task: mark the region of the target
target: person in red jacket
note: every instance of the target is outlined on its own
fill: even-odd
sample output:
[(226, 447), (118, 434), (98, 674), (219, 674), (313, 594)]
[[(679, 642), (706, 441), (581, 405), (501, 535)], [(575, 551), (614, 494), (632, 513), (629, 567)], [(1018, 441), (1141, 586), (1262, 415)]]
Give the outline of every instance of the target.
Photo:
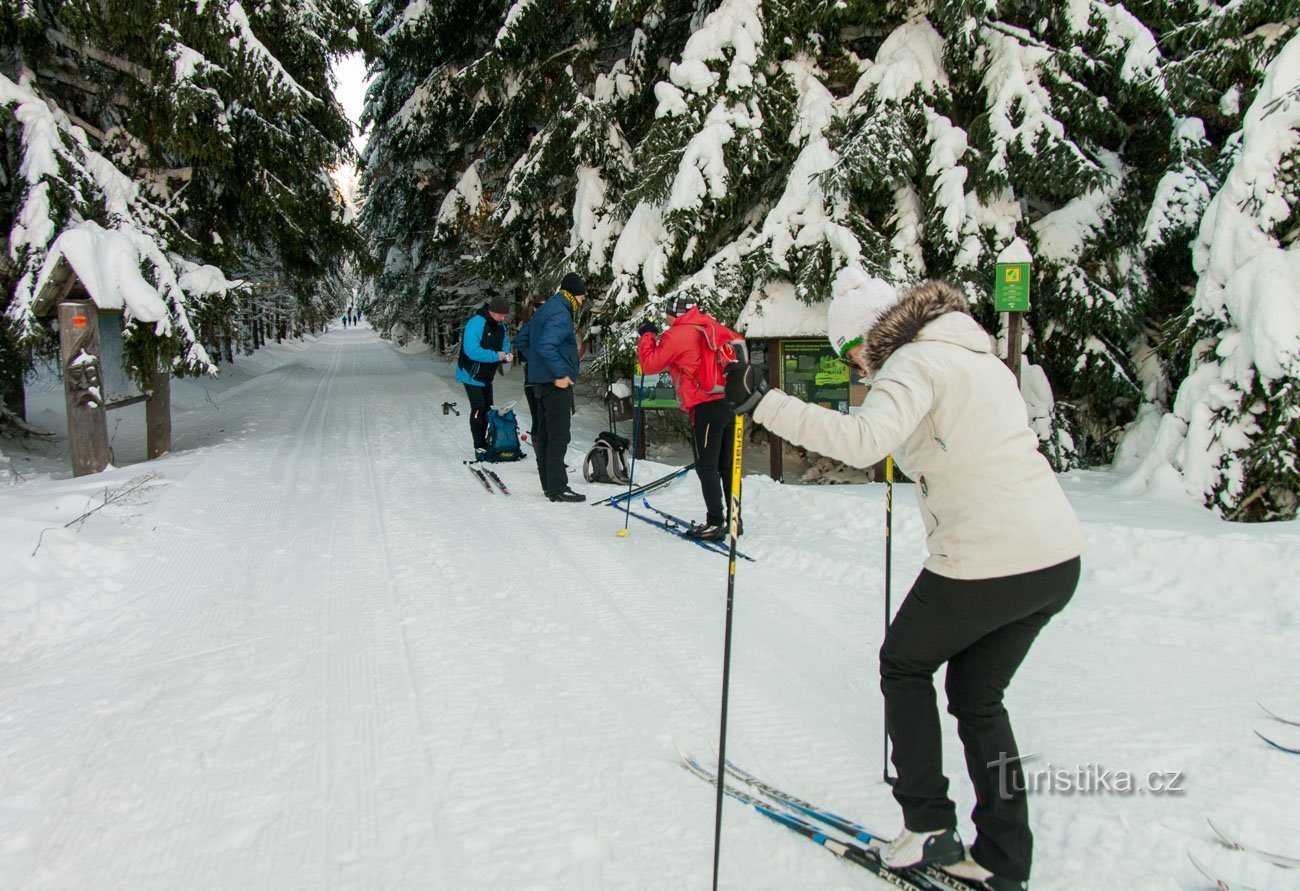
[(694, 298), (682, 291), (669, 297), (665, 310), (670, 327), (658, 338), (658, 326), (648, 318), (639, 328), (638, 357), (643, 374), (655, 374), (667, 370), (674, 382), (679, 405), (690, 417), (695, 466), (706, 508), (705, 523), (694, 525), (686, 534), (690, 538), (719, 542), (726, 537), (732, 466), (731, 438), (735, 417), (733, 407), (726, 401), (724, 368), (735, 357), (731, 342), (743, 340), (741, 336), (699, 309)]

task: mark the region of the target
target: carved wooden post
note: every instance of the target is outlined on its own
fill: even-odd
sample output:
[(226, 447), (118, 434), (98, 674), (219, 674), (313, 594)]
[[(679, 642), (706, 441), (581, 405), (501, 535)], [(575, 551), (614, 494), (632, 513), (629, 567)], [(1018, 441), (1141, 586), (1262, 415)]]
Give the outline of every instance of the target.
[(165, 370), (156, 370), (152, 377), (151, 386), (151, 394), (146, 403), (147, 457), (152, 460), (170, 452), (172, 445), (172, 425), (170, 411), (170, 373)]
[(97, 310), (93, 303), (82, 301), (67, 301), (59, 304), (58, 311), (70, 448), (74, 477), (100, 472), (108, 465), (110, 456), (104, 403), (103, 380), (99, 347)]

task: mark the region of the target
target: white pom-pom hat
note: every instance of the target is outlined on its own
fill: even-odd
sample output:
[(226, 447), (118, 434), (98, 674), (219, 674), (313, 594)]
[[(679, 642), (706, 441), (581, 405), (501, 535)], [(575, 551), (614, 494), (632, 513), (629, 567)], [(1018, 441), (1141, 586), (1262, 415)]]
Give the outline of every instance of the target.
[(860, 266), (847, 266), (838, 273), (833, 283), (833, 299), (828, 309), (827, 322), (828, 337), (838, 356), (844, 358), (849, 350), (862, 342), (865, 335), (897, 301), (900, 295), (895, 287), (882, 279), (869, 276)]

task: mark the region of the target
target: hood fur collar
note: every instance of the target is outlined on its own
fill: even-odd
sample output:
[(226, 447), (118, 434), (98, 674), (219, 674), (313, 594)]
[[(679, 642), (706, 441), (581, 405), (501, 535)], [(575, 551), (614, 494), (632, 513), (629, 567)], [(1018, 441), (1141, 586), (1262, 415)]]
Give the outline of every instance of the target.
[(874, 373), (897, 349), (915, 340), (926, 325), (944, 315), (954, 312), (968, 313), (968, 303), (963, 293), (951, 284), (937, 280), (930, 280), (904, 292), (900, 298), (867, 333), (864, 342), (866, 362)]

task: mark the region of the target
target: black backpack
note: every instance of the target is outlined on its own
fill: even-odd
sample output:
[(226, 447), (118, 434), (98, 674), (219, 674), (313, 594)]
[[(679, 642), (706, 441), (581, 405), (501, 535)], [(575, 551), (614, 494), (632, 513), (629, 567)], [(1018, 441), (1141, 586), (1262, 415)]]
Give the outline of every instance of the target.
[(630, 478), (625, 451), (631, 445), (629, 440), (612, 432), (606, 431), (598, 435), (593, 445), (586, 455), (583, 465), (584, 481), (622, 485), (628, 485)]

